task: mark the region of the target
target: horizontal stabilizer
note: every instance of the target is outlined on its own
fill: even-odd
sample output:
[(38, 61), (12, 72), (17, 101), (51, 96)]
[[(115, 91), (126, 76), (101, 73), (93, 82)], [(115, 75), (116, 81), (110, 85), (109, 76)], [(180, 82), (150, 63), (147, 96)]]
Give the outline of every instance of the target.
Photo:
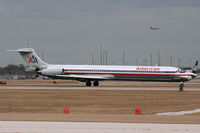
[(49, 65), (42, 60), (40, 58), (35, 52), (34, 49), (30, 48), (19, 48), (21, 49), (13, 50), (8, 50), (6, 51), (11, 51), (18, 52), (22, 57), (26, 63), (26, 66), (30, 68), (31, 69), (28, 69), (32, 71), (33, 67), (34, 69), (38, 68), (36, 69), (40, 68), (38, 69), (46, 68), (47, 65)]
[(34, 51), (32, 49), (28, 48), (24, 48), (22, 49), (12, 50), (8, 50), (6, 51), (11, 51), (23, 53), (32, 53)]

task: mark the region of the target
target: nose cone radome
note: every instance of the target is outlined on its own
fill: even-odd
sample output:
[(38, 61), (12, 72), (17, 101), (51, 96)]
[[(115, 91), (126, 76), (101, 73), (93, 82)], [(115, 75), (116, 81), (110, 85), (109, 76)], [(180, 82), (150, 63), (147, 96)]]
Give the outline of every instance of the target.
[(193, 78), (197, 77), (197, 74), (193, 73), (186, 73), (188, 74), (192, 77), (190, 78)]

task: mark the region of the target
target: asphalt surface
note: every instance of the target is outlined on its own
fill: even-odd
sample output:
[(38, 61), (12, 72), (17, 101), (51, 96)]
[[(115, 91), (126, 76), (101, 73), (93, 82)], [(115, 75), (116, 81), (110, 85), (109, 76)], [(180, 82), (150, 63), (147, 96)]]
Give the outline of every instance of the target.
[[(158, 86), (154, 87), (142, 86), (138, 87), (134, 86), (130, 87), (132, 86), (105, 86), (93, 87), (77, 86), (60, 86), (44, 85), (30, 85), (32, 86), (26, 85), (15, 85), (9, 86), (1, 85), (0, 88), (3, 89), (60, 89), (64, 90), (62, 89), (71, 90), (179, 90), (179, 88), (177, 87), (168, 87)], [(188, 86), (183, 88), (185, 89), (183, 90), (188, 91), (200, 91), (200, 87), (192, 87)]]
[[(7, 85), (0, 85), (0, 88), (5, 89), (73, 89), (82, 90), (86, 89), (93, 90), (179, 90), (179, 83), (157, 82), (147, 82), (127, 81), (118, 81), (120, 82), (114, 81), (102, 81), (98, 87), (90, 86), (92, 87), (86, 87), (84, 83), (76, 81), (62, 80), (57, 80), (57, 83), (55, 84), (52, 82), (55, 80), (8, 80), (7, 83)], [(195, 79), (191, 81), (185, 83), (184, 88), (184, 90), (191, 90), (200, 91), (200, 79)]]
[[(55, 122), (59, 115), (55, 114), (56, 115), (47, 114), (49, 117), (42, 114), (2, 114), (2, 118), (0, 122), (0, 133), (11, 133), (15, 132), (20, 133), (42, 133), (46, 132), (51, 133), (57, 132), (61, 133), (67, 132), (80, 133), (98, 133), (102, 132), (109, 133), (118, 133), (122, 132), (131, 133), (137, 132), (146, 133), (199, 133), (200, 129), (199, 120), (200, 120), (199, 116), (193, 116), (187, 117), (183, 116), (179, 117), (173, 116), (140, 116), (133, 120), (133, 116), (130, 117), (129, 115), (120, 117), (119, 115), (113, 118), (119, 119), (118, 117), (125, 119), (122, 124), (120, 120), (120, 122), (114, 123), (110, 120), (108, 116), (100, 116), (98, 119), (98, 116), (94, 117), (95, 116), (90, 117), (83, 115), (78, 117), (77, 115), (73, 116), (61, 116), (60, 120), (65, 118), (75, 122), (60, 122), (65, 120)], [(69, 84), (21, 84), (15, 83), (17, 84), (0, 85), (0, 89), (58, 89), (81, 90), (141, 90), (173, 90), (178, 91), (178, 87), (176, 83), (172, 85), (164, 83), (157, 83), (141, 84), (143, 83), (135, 84), (128, 85), (121, 83), (123, 84), (110, 84), (110, 82), (103, 84), (98, 87), (86, 87), (82, 84), (70, 82)], [(184, 91), (200, 91), (200, 85), (199, 80), (188, 84), (184, 87)], [(87, 121), (83, 122), (78, 122), (80, 117), (92, 118)], [(182, 124), (169, 124), (168, 121), (173, 119), (174, 123), (177, 123), (176, 120), (182, 121)], [(33, 117), (29, 115), (39, 115), (40, 121), (37, 121), (37, 117)], [(96, 120), (103, 118), (105, 117), (106, 121), (104, 120)], [(190, 124), (185, 124), (184, 121), (189, 122), (190, 120)], [(146, 121), (144, 125), (142, 119)], [(168, 123), (168, 124), (159, 124), (161, 123)], [(163, 119), (165, 121), (159, 121)], [(40, 119), (43, 118), (43, 121)], [(98, 121), (100, 122), (93, 122)], [(32, 119), (35, 118), (35, 120)]]
[(80, 133), (123, 133), (172, 133), (199, 133), (200, 129), (200, 125), (190, 124), (152, 124), (132, 123), (110, 123), (84, 122), (32, 122), (16, 121), (10, 122), (12, 121), (0, 121), (0, 133), (65, 133), (67, 132)]

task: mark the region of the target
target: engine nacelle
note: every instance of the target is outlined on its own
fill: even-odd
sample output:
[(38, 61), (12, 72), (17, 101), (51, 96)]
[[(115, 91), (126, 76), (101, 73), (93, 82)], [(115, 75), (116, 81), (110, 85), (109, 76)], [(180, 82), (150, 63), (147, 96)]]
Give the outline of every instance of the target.
[(25, 71), (30, 72), (34, 72), (35, 70), (35, 68), (33, 67), (25, 66)]
[(43, 69), (41, 72), (42, 75), (48, 75), (46, 76), (50, 75), (48, 76), (58, 75), (62, 75), (63, 73), (63, 69), (61, 68), (46, 68), (48, 69)]

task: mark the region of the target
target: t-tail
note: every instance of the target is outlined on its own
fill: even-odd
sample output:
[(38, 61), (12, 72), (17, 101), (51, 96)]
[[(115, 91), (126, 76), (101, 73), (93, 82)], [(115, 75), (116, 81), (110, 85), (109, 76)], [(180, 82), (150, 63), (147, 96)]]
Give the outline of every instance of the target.
[(26, 68), (27, 66), (28, 70), (36, 70), (36, 71), (47, 67), (48, 64), (46, 63), (42, 60), (40, 58), (35, 52), (32, 48), (20, 48), (22, 49), (12, 50), (8, 50), (11, 51), (15, 51), (19, 53), (23, 58), (27, 65)]

